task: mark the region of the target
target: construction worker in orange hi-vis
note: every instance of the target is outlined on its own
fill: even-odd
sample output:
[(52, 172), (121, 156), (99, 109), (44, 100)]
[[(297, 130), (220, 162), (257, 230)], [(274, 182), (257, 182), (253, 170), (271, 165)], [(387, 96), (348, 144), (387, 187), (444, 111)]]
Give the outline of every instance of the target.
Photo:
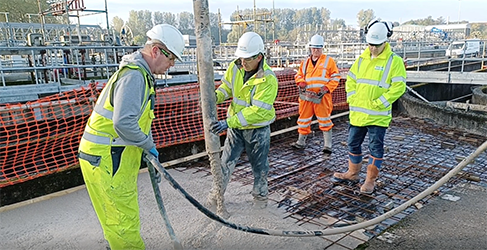
[(331, 57), (323, 54), (324, 40), (322, 36), (318, 35), (314, 35), (311, 39), (309, 45), (311, 55), (306, 60), (302, 62), (298, 71), (295, 76), (295, 80), (299, 88), (299, 117), (297, 122), (299, 135), (298, 139), (292, 146), (299, 149), (305, 148), (307, 136), (312, 132), (310, 127), (312, 120), (314, 114), (317, 118), (319, 127), (323, 134), (324, 141), (323, 152), (328, 155), (332, 153), (332, 130), (333, 124), (330, 117), (333, 107), (331, 93), (337, 88), (340, 78), (339, 72), (335, 62)]

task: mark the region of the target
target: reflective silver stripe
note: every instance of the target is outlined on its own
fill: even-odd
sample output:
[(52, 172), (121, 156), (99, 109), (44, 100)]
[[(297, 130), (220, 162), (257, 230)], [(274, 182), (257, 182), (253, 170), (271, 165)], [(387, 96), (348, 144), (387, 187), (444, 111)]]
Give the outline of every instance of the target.
[(250, 98), (250, 105), (253, 105), (254, 100), (253, 98), (255, 94), (256, 88), (257, 87), (253, 86), (251, 91)]
[(84, 131), (82, 138), (93, 143), (104, 145), (111, 145), (111, 139), (108, 137), (100, 136), (92, 134), (86, 131)]
[(225, 99), (229, 98), (229, 95), (227, 91), (223, 88), (220, 87), (216, 90), (222, 92), (224, 94), (225, 98)]
[(331, 77), (336, 77), (342, 75), (339, 73), (334, 73), (336, 74), (332, 74)]
[(324, 65), (325, 71), (324, 70), (323, 75), (325, 75), (327, 66), (329, 62), (330, 58), (331, 57), (327, 56), (326, 57)]
[(81, 151), (79, 151), (78, 156), (79, 159), (82, 159), (87, 161), (93, 166), (98, 167), (100, 165), (102, 157), (100, 156), (88, 154)]
[(306, 59), (306, 62), (304, 63), (303, 64), (302, 72), (301, 72), (304, 76), (305, 78), (306, 74), (306, 70), (308, 62), (308, 60), (309, 60), (311, 59)]
[(318, 122), (319, 124), (319, 126), (323, 127), (327, 127), (332, 125), (332, 122), (331, 121), (326, 123)]
[(264, 74), (265, 76), (272, 75), (277, 78), (275, 75), (275, 74), (272, 70), (268, 69), (264, 71)]
[(384, 88), (389, 89), (390, 85), (391, 84), (387, 83), (387, 79), (389, 75), (391, 68), (392, 63), (394, 54), (391, 54), (391, 55), (388, 60), (382, 76), (382, 78), (379, 85), (380, 86)]
[(306, 89), (313, 88), (320, 88), (326, 85), (322, 83), (317, 83), (315, 84), (311, 84), (306, 86)]
[(124, 146), (128, 145), (123, 139), (119, 138), (115, 138), (114, 140), (113, 138), (112, 145), (120, 146)]
[(275, 121), (276, 117), (274, 116), (271, 120), (265, 122), (253, 124), (251, 125), (255, 126), (265, 126), (269, 125)]
[(349, 71), (347, 75), (351, 78), (355, 80), (356, 80), (356, 76), (353, 72)]
[(350, 96), (355, 94), (357, 92), (354, 90), (347, 93), (347, 98), (350, 97)]
[(385, 107), (389, 107), (390, 105), (390, 104), (387, 99), (383, 96), (380, 96), (379, 100), (381, 100), (381, 101)]
[(317, 116), (317, 119), (319, 123), (319, 125), (324, 127), (331, 126), (333, 123), (332, 124), (331, 119), (328, 115), (328, 117), (321, 117)]
[(362, 78), (357, 80), (357, 83), (362, 84), (366, 84), (374, 86), (378, 86), (383, 88), (388, 89), (390, 88), (390, 85), (386, 83), (382, 83), (376, 80), (366, 79)]
[(112, 86), (113, 88), (113, 83), (111, 82), (105, 87), (108, 87), (104, 93), (104, 95), (99, 97), (99, 99), (97, 102), (97, 103), (94, 108), (94, 111), (98, 114), (105, 118), (112, 120), (113, 114), (113, 112), (104, 108), (104, 106), (107, 100), (107, 98), (111, 91)]
[(104, 105), (100, 103), (99, 105), (95, 105), (94, 111), (101, 116), (110, 120), (112, 120), (113, 116), (113, 112), (104, 108), (103, 106)]
[(220, 80), (228, 86), (228, 87), (232, 89), (232, 83), (228, 82), (225, 78), (223, 78)]
[(245, 107), (249, 107), (251, 105), (249, 104), (243, 100), (241, 100), (235, 97), (234, 96), (232, 102), (238, 105), (245, 106)]
[(305, 128), (309, 127), (311, 123), (309, 123), (305, 125), (298, 124), (298, 127), (301, 128)]
[(383, 111), (379, 111), (371, 110), (359, 107), (350, 106), (349, 108), (351, 112), (352, 111), (359, 112), (371, 115), (384, 116), (390, 116), (391, 114), (391, 110)]
[(298, 122), (300, 122), (304, 123), (309, 122), (312, 120), (312, 117), (308, 118), (306, 118), (298, 119)]
[(234, 92), (233, 90), (236, 79), (236, 76), (238, 72), (238, 67), (235, 65), (234, 64), (232, 78), (231, 86), (232, 92)]
[(357, 69), (357, 73), (359, 73), (361, 64), (363, 60), (363, 58), (361, 57), (359, 57), (358, 65), (356, 66), (358, 66)]
[(321, 117), (317, 116), (317, 119), (320, 121), (329, 121), (330, 119), (330, 117)]
[(329, 81), (328, 78), (324, 77), (310, 77), (312, 78), (307, 78), (307, 81), (324, 81), (328, 82)]
[(254, 105), (261, 108), (268, 110), (272, 110), (273, 106), (273, 105), (268, 104), (264, 102), (257, 100), (253, 100), (253, 105)]
[(396, 76), (398, 77), (393, 77), (391, 80), (391, 82), (404, 82), (404, 83), (406, 82), (406, 78), (405, 78), (402, 76)]
[(341, 79), (337, 78), (331, 78), (330, 81), (339, 81)]
[(242, 126), (247, 126), (248, 124), (245, 118), (242, 113), (243, 112), (239, 112), (238, 114), (237, 112), (237, 116)]
[(362, 79), (358, 79), (357, 82), (358, 83), (363, 84), (367, 84), (375, 86), (378, 86), (379, 85), (379, 81), (375, 80), (373, 80), (361, 78)]

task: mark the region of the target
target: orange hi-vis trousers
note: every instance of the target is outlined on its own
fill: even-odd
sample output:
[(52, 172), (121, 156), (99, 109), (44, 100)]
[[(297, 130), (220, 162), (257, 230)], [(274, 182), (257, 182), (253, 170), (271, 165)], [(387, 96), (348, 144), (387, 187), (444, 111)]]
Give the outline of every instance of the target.
[(319, 125), (320, 131), (328, 131), (332, 129), (333, 125), (330, 116), (333, 108), (331, 98), (332, 100), (331, 94), (327, 92), (323, 97), (320, 104), (317, 104), (310, 101), (306, 101), (299, 99), (299, 117), (297, 122), (298, 126), (298, 133), (301, 134), (306, 135), (311, 133), (311, 129), (310, 126), (312, 121), (313, 115), (316, 115)]

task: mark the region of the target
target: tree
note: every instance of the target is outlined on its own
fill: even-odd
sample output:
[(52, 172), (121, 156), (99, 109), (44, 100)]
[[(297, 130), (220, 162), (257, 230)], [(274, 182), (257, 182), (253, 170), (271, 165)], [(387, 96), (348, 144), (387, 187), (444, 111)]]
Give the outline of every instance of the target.
[(112, 19), (111, 28), (111, 29), (115, 31), (118, 35), (119, 34), (121, 30), (125, 23), (123, 19), (117, 16), (116, 16)]
[(161, 24), (165, 23), (164, 20), (164, 14), (159, 11), (157, 11), (153, 13), (153, 23), (154, 21), (153, 25)]
[(474, 38), (487, 39), (487, 23), (473, 23), (471, 26), (471, 37)]
[(188, 12), (182, 12), (177, 15), (178, 16), (179, 30), (180, 30), (182, 34), (194, 35), (194, 16), (192, 13)]
[(359, 11), (357, 15), (357, 22), (359, 27), (366, 27), (369, 22), (376, 18), (375, 15), (374, 11), (372, 9), (364, 10), (363, 9)]
[(334, 30), (338, 30), (345, 29), (346, 27), (346, 23), (344, 19), (335, 19), (331, 21), (331, 28)]
[(129, 12), (129, 19), (127, 23), (128, 27), (129, 26), (133, 33), (134, 38), (134, 42), (139, 45), (141, 45), (145, 43), (146, 39), (146, 33), (153, 25), (152, 18), (152, 14), (150, 11), (146, 10), (136, 11), (133, 10)]
[[(39, 17), (35, 16), (30, 18), (25, 14), (39, 14), (39, 10), (37, 0), (5, 0), (0, 2), (0, 12), (8, 12), (8, 22), (20, 22), (24, 23), (33, 22), (37, 23), (40, 22)], [(47, 23), (59, 23), (64, 22), (62, 18), (47, 16), (45, 19)], [(48, 10), (49, 5), (48, 5), (46, 0), (41, 0), (41, 10), (44, 11)], [(7, 22), (7, 15), (0, 15), (0, 22)]]
[(420, 25), (427, 26), (432, 25), (436, 25), (445, 24), (446, 23), (443, 17), (439, 17), (439, 18), (435, 20), (430, 16), (426, 17), (428, 18), (421, 19), (411, 20), (404, 23), (405, 24)]

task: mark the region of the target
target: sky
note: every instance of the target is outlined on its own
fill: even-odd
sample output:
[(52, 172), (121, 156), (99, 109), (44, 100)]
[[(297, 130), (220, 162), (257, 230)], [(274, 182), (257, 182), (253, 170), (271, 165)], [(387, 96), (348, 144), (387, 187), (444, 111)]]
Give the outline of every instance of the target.
[[(477, 22), (487, 22), (487, 0), (374, 0), (332, 0), (334, 1), (320, 0), (255, 0), (256, 7), (272, 9), (274, 4), (274, 8), (281, 8), (300, 9), (314, 7), (320, 8), (323, 7), (331, 11), (331, 19), (344, 19), (347, 25), (357, 26), (357, 20), (356, 16), (359, 11), (363, 9), (370, 9), (374, 10), (376, 17), (389, 21), (402, 23), (414, 19), (422, 19), (430, 16), (434, 19), (441, 17), (451, 21), (466, 20), (472, 23)], [(165, 1), (143, 0), (106, 0), (108, 8), (109, 18), (110, 23), (115, 15), (127, 22), (129, 10), (146, 10), (179, 13), (184, 11), (193, 12), (193, 1), (189, 0), (177, 0), (173, 2)], [(219, 8), (222, 15), (223, 21), (229, 21), (231, 13), (237, 9), (252, 9), (254, 5), (254, 0), (208, 0), (210, 12), (217, 13)], [(97, 14), (80, 18), (82, 24), (99, 24), (104, 28), (106, 25), (106, 18), (105, 14)], [(104, 10), (105, 6), (104, 1), (98, 0), (84, 0), (86, 8), (92, 10)]]

